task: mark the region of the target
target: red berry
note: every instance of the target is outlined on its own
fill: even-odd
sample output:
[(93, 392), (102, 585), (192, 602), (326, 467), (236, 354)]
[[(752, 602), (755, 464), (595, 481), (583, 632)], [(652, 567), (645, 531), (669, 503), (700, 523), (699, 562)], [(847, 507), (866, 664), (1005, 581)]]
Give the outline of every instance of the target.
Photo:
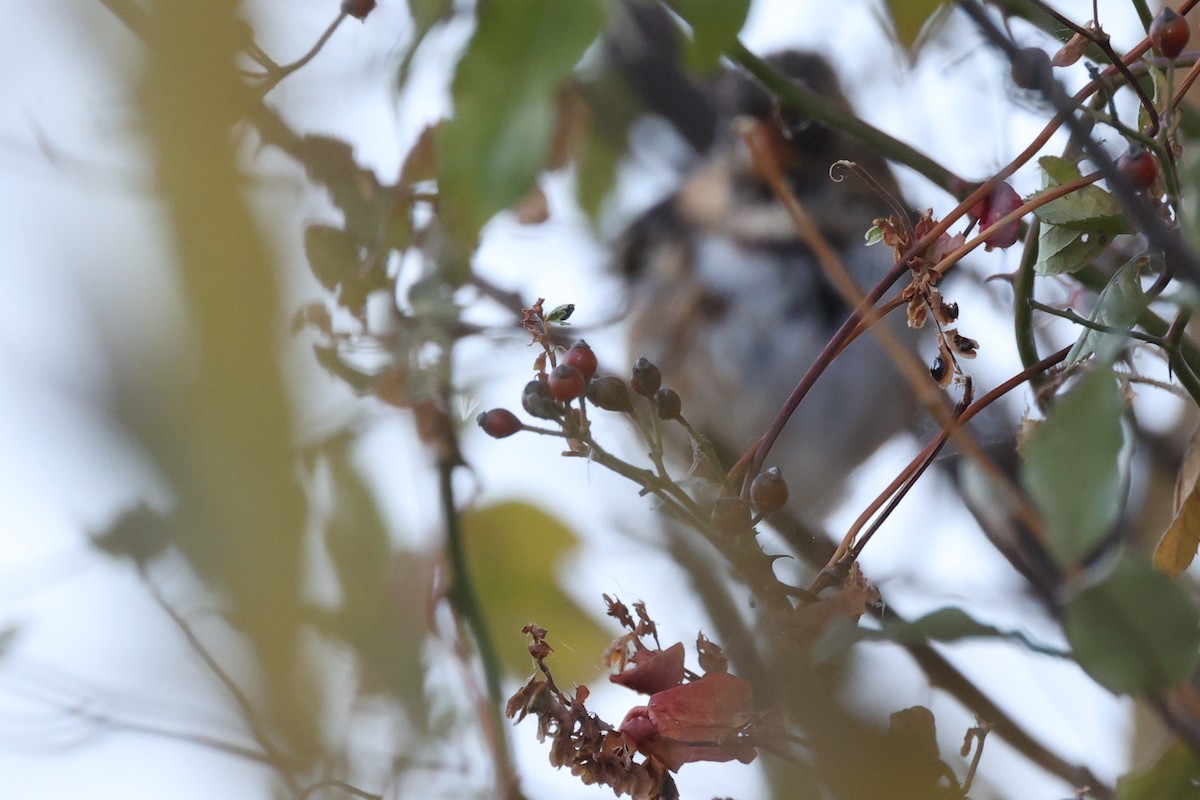
[[(989, 195), (977, 203), (970, 209), (969, 214), (972, 218), (978, 220), (981, 228), (986, 229), (1005, 216), (1022, 205), (1022, 197), (1005, 181), (995, 186)], [(1020, 219), (1014, 219), (985, 238), (985, 248), (990, 251), (995, 248), (1007, 248), (1016, 242), (1019, 235)]]
[(496, 408), (479, 414), (476, 419), (478, 425), (490, 436), (498, 439), (510, 436), (521, 430), (522, 426), (521, 422), (512, 412), (502, 408)]
[(773, 513), (786, 505), (789, 495), (788, 487), (779, 467), (772, 467), (757, 476), (751, 484), (750, 493), (751, 499), (758, 510), (765, 514)]
[(571, 348), (567, 350), (561, 359), (561, 363), (573, 366), (581, 372), (586, 382), (595, 375), (598, 364), (596, 356), (586, 341), (580, 339), (573, 344)]
[(1141, 147), (1133, 147), (1118, 160), (1117, 165), (1118, 170), (1139, 189), (1144, 189), (1153, 185), (1158, 177), (1158, 166), (1157, 161), (1151, 152)]
[(1149, 29), (1149, 34), (1154, 47), (1166, 58), (1173, 59), (1179, 56), (1185, 48), (1190, 38), (1190, 27), (1186, 19), (1168, 7), (1163, 9), (1153, 21)]
[(561, 402), (569, 402), (583, 395), (586, 388), (587, 382), (580, 370), (569, 364), (559, 364), (549, 375), (548, 385), (552, 397)]

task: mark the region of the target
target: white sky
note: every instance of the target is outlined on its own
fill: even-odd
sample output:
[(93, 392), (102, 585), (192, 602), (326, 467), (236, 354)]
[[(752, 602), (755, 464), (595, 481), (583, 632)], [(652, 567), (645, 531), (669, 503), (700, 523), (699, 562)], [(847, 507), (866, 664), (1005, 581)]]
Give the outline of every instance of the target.
[[(138, 64), (137, 45), (96, 1), (70, 0), (49, 4), (0, 0), (0, 151), (0, 510), (0, 625), (20, 624), (20, 638), (0, 669), (0, 795), (111, 798), (266, 796), (266, 772), (251, 764), (156, 736), (98, 731), (60, 711), (83, 700), (100, 702), (92, 711), (218, 733), (240, 730), (219, 692), (130, 572), (91, 553), (82, 537), (138, 497), (161, 499), (150, 468), (106, 419), (108, 345), (134, 349), (153, 359), (157, 343), (174, 335), (173, 279), (132, 135), (127, 77)], [(865, 117), (904, 139), (919, 143), (966, 176), (984, 177), (1040, 128), (1041, 116), (1011, 109), (1003, 75), (968, 29), (896, 87), (872, 67), (888, 46), (866, 4), (772, 2), (757, 2), (744, 36), (754, 48), (817, 47), (845, 67), (844, 81)], [(579, 462), (557, 463), (555, 441), (494, 442), (468, 433), (467, 456), (480, 471), (485, 501), (516, 496), (540, 502), (577, 523), (588, 544), (564, 575), (578, 601), (599, 610), (601, 591), (644, 600), (673, 636), (688, 642), (705, 622), (669, 561), (612, 533), (654, 525), (648, 504), (613, 477)], [(280, 86), (275, 97), (303, 127), (350, 137), (361, 160), (392, 175), (404, 143), (440, 108), (436, 90), (395, 102), (388, 83), (405, 17), (397, 0), (385, 0), (364, 25), (349, 21), (312, 64)], [(1011, 710), (1111, 784), (1124, 768), (1131, 710), (1079, 677), (1078, 670), (991, 644), (973, 644), (951, 651), (970, 673), (1004, 689)], [(989, 619), (1053, 639), (1022, 606), (1006, 602), (1016, 586), (1003, 565), (954, 514), (920, 541), (882, 537), (867, 550), (863, 567), (909, 614), (969, 599)], [(588, 240), (580, 216), (563, 206), (561, 185), (548, 184), (556, 216), (535, 231), (499, 222), (478, 261), (490, 277), (529, 296), (577, 302), (580, 325), (608, 318), (619, 305), (619, 286), (602, 275), (604, 252)], [(424, 537), (437, 525), (423, 456), (396, 465), (396, 453), (418, 453), (405, 418), (380, 422), (362, 452), (401, 535)], [(527, 376), (528, 351), (518, 342), (469, 343), (460, 354), (476, 406), (513, 405)], [(302, 53), (330, 19), (335, 2), (254, 3), (259, 42), (281, 62)], [(908, 689), (875, 699), (891, 710), (920, 702), (933, 706), (946, 754), (953, 754), (971, 720), (941, 694), (928, 692), (911, 665), (879, 648), (865, 659), (902, 675)], [(534, 798), (612, 796), (549, 770), (529, 723), (513, 734), (528, 792)], [(992, 738), (981, 768), (1013, 797), (1060, 798), (1067, 791)], [(688, 765), (678, 778), (685, 798), (728, 795), (754, 800), (762, 791), (756, 766)], [(291, 179), (264, 192), (264, 206), (279, 218), (278, 245), (301, 265), (300, 228), (325, 210)], [(348, 415), (345, 395), (332, 389), (303, 400), (307, 431)], [(1002, 332), (989, 338), (977, 370), (993, 380), (1012, 371)], [(1116, 1), (1101, 3), (1103, 21), (1120, 47), (1133, 41), (1130, 9)], [(909, 531), (941, 495), (926, 487), (903, 506), (894, 527)], [(947, 209), (947, 198), (911, 174), (903, 176), (912, 204)], [(587, 335), (609, 365), (625, 360), (619, 329)], [(417, 66), (422, 83), (433, 87), (454, 46), (448, 41)], [(606, 689), (594, 704), (610, 717), (621, 717), (631, 698)], [(878, 474), (912, 450), (901, 442), (882, 454)], [(169, 567), (161, 574), (169, 588), (186, 591), (187, 578)], [(310, 382), (317, 370), (293, 355), (288, 367)], [(315, 283), (299, 282), (295, 303), (315, 297)], [(911, 583), (917, 564), (933, 570), (922, 587)], [(873, 493), (870, 471), (851, 507)], [(1032, 171), (1022, 174), (1019, 191), (1037, 188)], [(1059, 6), (1081, 18), (1091, 2)], [(648, 192), (628, 186), (626, 204)], [(980, 267), (989, 272), (1005, 268), (996, 260)]]

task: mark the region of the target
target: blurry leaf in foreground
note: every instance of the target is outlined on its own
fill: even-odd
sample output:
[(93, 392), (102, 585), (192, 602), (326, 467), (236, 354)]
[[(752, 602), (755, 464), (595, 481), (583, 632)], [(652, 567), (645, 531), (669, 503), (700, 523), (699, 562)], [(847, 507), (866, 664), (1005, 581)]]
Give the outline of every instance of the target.
[(1099, 684), (1118, 694), (1146, 693), (1166, 690), (1191, 676), (1200, 662), (1197, 612), (1190, 598), (1166, 576), (1139, 560), (1126, 555), (1102, 582), (1086, 588), (1064, 608), (1064, 629), (1076, 660)]
[(463, 518), (464, 540), (471, 575), (476, 585), (487, 622), (505, 668), (514, 675), (526, 675), (532, 667), (522, 628), (532, 622), (553, 632), (555, 653), (554, 672), (565, 684), (594, 682), (601, 669), (602, 655), (613, 637), (562, 590), (558, 578), (565, 560), (577, 546), (577, 537), (561, 522), (535, 506), (519, 502), (506, 502), (467, 512)]
[(1121, 392), (1111, 369), (1104, 366), (1087, 374), (1053, 407), (1045, 421), (1037, 425), (1024, 449), (1022, 482), (1035, 501), (1045, 520), (1045, 544), (1061, 565), (1069, 569), (1077, 566), (1103, 543), (1117, 521), (1122, 503), (1122, 470), (1120, 459), (1123, 442), (1123, 432), (1120, 419), (1124, 404)]
[(749, 0), (674, 0), (673, 9), (690, 25), (692, 36), (686, 43), (685, 55), (688, 67), (699, 73), (710, 73), (716, 69), (722, 55), (734, 45), (743, 26), (749, 9)]
[(477, 29), (457, 69), (453, 86), (454, 116), (437, 130), (439, 214), (446, 227), (461, 244), (470, 246), (484, 223), (496, 213), (511, 206), (527, 192), (546, 163), (555, 126), (557, 91), (599, 32), (604, 18), (603, 6), (595, 0), (566, 3), (556, 0), (508, 0), (481, 4)]
[[(178, 324), (188, 332), (186, 357), (148, 362), (129, 352), (119, 352), (121, 417), (153, 459), (175, 500), (168, 533), (200, 578), (217, 593), (222, 609), (246, 637), (262, 670), (261, 707), (300, 765), (316, 757), (320, 748), (317, 721), (323, 700), (300, 641), (305, 569), (306, 501), (297, 477), (291, 407), (283, 381), (278, 346), (284, 332), (278, 267), (248, 198), (251, 186), (237, 163), (242, 144), (234, 133), (254, 99), (235, 69), (245, 28), (232, 0), (201, 3), (154, 3), (139, 94), (139, 127), (156, 176), (165, 237), (172, 245), (184, 318)], [(137, 303), (127, 313), (138, 315)]]
[(942, 0), (886, 0), (885, 5), (886, 13), (891, 22), (900, 43), (911, 58), (915, 57), (923, 44), (929, 38), (946, 16)]
[(1186, 742), (1178, 741), (1168, 749), (1152, 768), (1139, 773), (1126, 775), (1117, 780), (1116, 793), (1118, 800), (1200, 800), (1200, 758)]
[(111, 556), (131, 559), (140, 568), (144, 568), (146, 564), (165, 550), (170, 542), (167, 519), (146, 505), (142, 504), (124, 512), (105, 530), (90, 537), (92, 544)]

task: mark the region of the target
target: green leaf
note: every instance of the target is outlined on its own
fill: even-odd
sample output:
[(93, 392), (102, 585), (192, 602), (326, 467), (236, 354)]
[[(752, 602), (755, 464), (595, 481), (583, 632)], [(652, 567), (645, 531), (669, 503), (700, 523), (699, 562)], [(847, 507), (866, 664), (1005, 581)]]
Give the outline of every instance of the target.
[(1192, 675), (1200, 661), (1197, 611), (1187, 594), (1166, 576), (1139, 560), (1126, 555), (1103, 581), (1084, 590), (1064, 608), (1064, 630), (1077, 661), (1098, 683), (1116, 693), (1126, 694), (1164, 691)]
[(595, 226), (598, 221), (602, 204), (610, 193), (614, 184), (621, 153), (618, 148), (604, 138), (590, 133), (584, 140), (584, 144), (576, 160), (578, 180), (578, 199), (581, 207)]
[(814, 645), (814, 659), (829, 660), (839, 655), (852, 645), (860, 641), (884, 641), (902, 644), (917, 644), (929, 641), (952, 642), (970, 638), (997, 638), (1015, 642), (1034, 652), (1061, 657), (1069, 657), (1066, 653), (1035, 641), (1022, 632), (1004, 630), (979, 622), (958, 608), (946, 607), (932, 612), (914, 621), (885, 620), (879, 629), (869, 629), (861, 627), (849, 620), (841, 620), (830, 626)]
[(438, 129), (439, 214), (448, 231), (464, 245), (472, 244), (484, 222), (522, 197), (532, 186), (545, 161), (554, 128), (557, 89), (598, 34), (605, 17), (600, 0), (505, 0), (485, 3), (479, 11), (478, 28), (457, 69), (453, 85), (454, 117)]
[(697, 72), (708, 73), (716, 69), (722, 54), (731, 48), (744, 24), (750, 5), (749, 0), (675, 0), (673, 7), (692, 28), (692, 38), (686, 50), (686, 61), (688, 66)]
[(1021, 480), (1044, 516), (1046, 543), (1052, 555), (1070, 572), (1099, 547), (1115, 525), (1121, 504), (1122, 470), (1119, 458), (1123, 444), (1121, 420), (1123, 397), (1111, 369), (1104, 367), (1085, 375), (1053, 408), (1045, 421), (1036, 426), (1025, 448)]
[[(1090, 318), (1097, 323), (1125, 330), (1132, 330), (1149, 301), (1144, 292), (1140, 280), (1143, 269), (1149, 264), (1148, 259), (1140, 257), (1127, 262), (1119, 269), (1100, 294), (1095, 308)], [(1066, 364), (1074, 364), (1097, 352), (1102, 360), (1111, 361), (1128, 340), (1125, 336), (1085, 329), (1067, 357)]]
[(551, 310), (546, 316), (546, 321), (550, 323), (565, 323), (573, 314), (575, 309), (575, 305), (569, 303), (560, 305)]
[(1110, 244), (1112, 237), (1107, 234), (1091, 233), (1057, 225), (1042, 225), (1040, 229), (1038, 259), (1034, 269), (1037, 275), (1048, 276), (1074, 273), (1092, 264), (1095, 260)]
[(1186, 742), (1177, 741), (1164, 754), (1153, 767), (1145, 771), (1126, 775), (1118, 779), (1116, 793), (1118, 800), (1200, 800), (1200, 758)]
[[(1034, 212), (1044, 224), (1063, 226), (1079, 231), (1110, 236), (1127, 232), (1129, 228), (1120, 203), (1107, 192), (1094, 185), (1082, 187), (1039, 208)], [(1054, 156), (1044, 156), (1038, 160), (1044, 172), (1044, 184), (1046, 189), (1055, 188), (1082, 177), (1077, 166), (1068, 160)]]
[(563, 591), (556, 575), (578, 546), (576, 537), (562, 522), (529, 503), (507, 502), (471, 511), (463, 516), (464, 541), (471, 575), (479, 595), (487, 623), (505, 668), (514, 675), (526, 675), (532, 666), (522, 628), (533, 622), (549, 631), (548, 641), (556, 648), (552, 667), (561, 685), (594, 681), (601, 667), (603, 653), (613, 637)]
[(884, 235), (883, 229), (879, 225), (874, 225), (865, 233), (865, 242), (866, 246), (873, 246), (883, 241)]

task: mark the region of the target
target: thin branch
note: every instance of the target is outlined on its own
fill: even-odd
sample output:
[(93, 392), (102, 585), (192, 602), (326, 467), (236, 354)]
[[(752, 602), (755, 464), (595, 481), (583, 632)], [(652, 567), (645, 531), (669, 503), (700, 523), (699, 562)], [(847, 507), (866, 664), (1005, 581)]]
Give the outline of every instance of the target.
[(253, 704), (249, 698), (220, 664), (205, 644), (201, 641), (188, 621), (172, 606), (156, 583), (143, 571), (144, 581), (153, 600), (171, 620), (206, 667), (218, 680), (234, 702), (251, 735), (262, 749), (281, 778), (293, 793), (298, 792), (300, 787), (294, 775), (295, 765), (292, 759), (276, 746)]

